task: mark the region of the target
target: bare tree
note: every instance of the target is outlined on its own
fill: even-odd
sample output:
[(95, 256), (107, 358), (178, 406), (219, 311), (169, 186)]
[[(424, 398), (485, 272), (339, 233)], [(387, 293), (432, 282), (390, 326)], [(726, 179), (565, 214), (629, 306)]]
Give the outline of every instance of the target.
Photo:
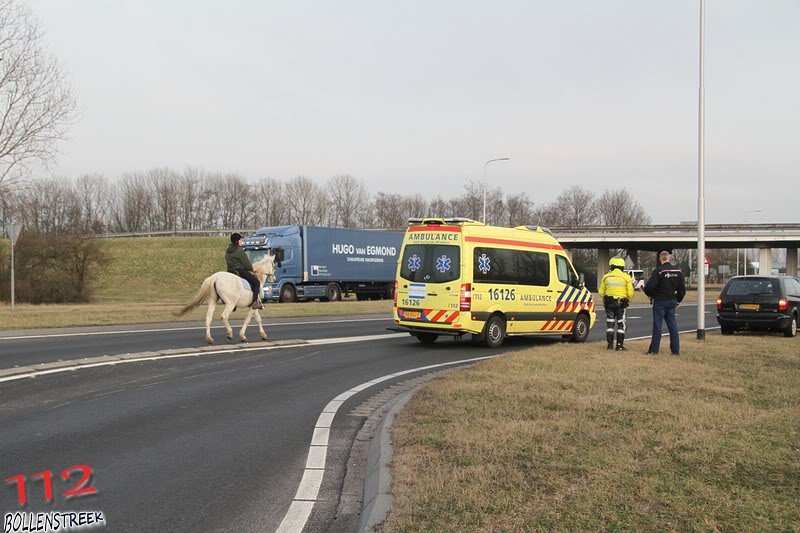
[(320, 186), (310, 178), (303, 176), (299, 176), (286, 183), (285, 188), (286, 200), (288, 205), (289, 213), (288, 222), (295, 224), (318, 224), (321, 222), (323, 213), (320, 212)]
[(117, 184), (114, 199), (114, 212), (111, 218), (114, 229), (120, 232), (135, 232), (148, 230), (153, 210), (153, 198), (145, 176), (141, 174), (127, 174), (122, 176)]
[(533, 203), (525, 192), (517, 195), (509, 195), (505, 203), (505, 212), (501, 222), (502, 225), (506, 225), (510, 227), (514, 227), (522, 225), (536, 225), (533, 215)]
[(403, 195), (378, 192), (375, 198), (375, 208), (376, 226), (386, 228), (397, 228), (405, 226), (408, 220), (403, 205)]
[(605, 190), (597, 201), (597, 206), (599, 221), (603, 225), (622, 226), (641, 225), (650, 224), (651, 219), (641, 204), (633, 196), (626, 188), (612, 190)]
[(282, 183), (278, 180), (271, 178), (264, 178), (255, 184), (254, 189), (256, 207), (254, 208), (255, 226), (279, 226), (287, 223), (287, 206), (285, 200), (285, 191)]
[(363, 181), (347, 174), (334, 176), (327, 185), (327, 192), (330, 204), (329, 218), (331, 225), (345, 227), (356, 227), (361, 212), (369, 205), (370, 195)]
[(251, 216), (254, 204), (253, 194), (249, 183), (242, 177), (237, 174), (229, 173), (218, 178), (217, 185), (220, 192), (220, 205), (219, 205), (221, 220), (220, 222), (223, 228), (232, 228), (241, 229), (251, 225)]
[(108, 217), (112, 202), (112, 191), (107, 179), (101, 174), (86, 174), (79, 177), (75, 183), (75, 191), (81, 214), (81, 225), (80, 230), (85, 233), (102, 233), (106, 228), (108, 221)]
[(558, 225), (576, 226), (591, 225), (597, 223), (598, 219), (598, 211), (595, 193), (580, 186), (573, 186), (563, 190), (556, 200), (555, 205), (559, 218)]
[(56, 143), (64, 138), (68, 127), (75, 117), (76, 103), (66, 76), (59, 64), (45, 49), (43, 32), (28, 8), (16, 0), (0, 0), (0, 185), (10, 186), (19, 180), (31, 164), (46, 164), (52, 162), (56, 153)]

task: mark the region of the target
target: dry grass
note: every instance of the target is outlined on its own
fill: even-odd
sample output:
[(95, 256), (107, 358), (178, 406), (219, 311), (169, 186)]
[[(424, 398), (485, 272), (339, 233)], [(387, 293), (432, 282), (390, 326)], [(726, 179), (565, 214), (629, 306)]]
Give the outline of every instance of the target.
[(739, 335), (731, 337), (712, 336), (704, 344), (684, 338), (682, 357), (645, 357), (645, 343), (633, 343), (624, 355), (608, 353), (601, 344), (565, 344), (547, 345), (508, 355), (439, 380), (420, 390), (395, 423), (394, 506), (386, 531), (584, 531), (607, 530), (660, 531), (797, 531), (800, 521), (800, 339)]
[[(172, 314), (182, 306), (177, 303), (172, 304), (166, 303), (151, 304), (135, 303), (120, 304), (108, 303), (99, 304), (41, 305), (18, 304), (13, 314), (8, 304), (0, 305), (0, 330), (12, 330), (16, 329), (107, 325), (205, 320), (206, 307), (204, 306), (178, 319)], [(332, 316), (345, 316), (379, 314), (391, 315), (391, 301), (378, 301), (308, 302), (292, 304), (267, 304), (261, 314), (266, 319), (279, 317)], [(232, 315), (232, 319), (242, 319), (247, 315), (245, 310), (237, 310)], [(223, 308), (218, 305), (215, 318), (217, 320)]]

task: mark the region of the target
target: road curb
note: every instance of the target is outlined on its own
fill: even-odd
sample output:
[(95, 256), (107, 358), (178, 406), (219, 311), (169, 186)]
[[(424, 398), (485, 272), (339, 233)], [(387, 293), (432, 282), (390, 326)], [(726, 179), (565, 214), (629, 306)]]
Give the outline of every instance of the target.
[(377, 527), (385, 521), (392, 506), (391, 480), (392, 482), (391, 465), (393, 454), (393, 447), (391, 439), (391, 428), (397, 415), (426, 382), (422, 383), (398, 396), (375, 430), (375, 434), (369, 445), (367, 455), (367, 467), (366, 478), (364, 482), (363, 509), (356, 531), (366, 533), (375, 531)]

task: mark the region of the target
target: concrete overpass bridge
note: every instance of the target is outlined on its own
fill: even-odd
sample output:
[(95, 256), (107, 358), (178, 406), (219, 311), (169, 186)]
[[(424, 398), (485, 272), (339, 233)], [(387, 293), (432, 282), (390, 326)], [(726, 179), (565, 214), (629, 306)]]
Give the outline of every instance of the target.
[[(678, 225), (551, 227), (554, 235), (569, 253), (576, 249), (598, 249), (598, 260), (597, 271), (600, 277), (606, 272), (611, 249), (625, 249), (636, 264), (639, 251), (659, 252), (663, 250), (684, 249), (697, 249), (697, 226), (682, 224)], [(772, 250), (778, 248), (785, 248), (787, 252), (787, 274), (798, 276), (798, 248), (800, 248), (800, 224), (792, 224), (744, 224), (738, 225), (720, 224), (706, 225), (705, 234), (706, 248), (713, 249), (758, 248), (759, 252), (759, 273), (770, 274), (772, 266)]]

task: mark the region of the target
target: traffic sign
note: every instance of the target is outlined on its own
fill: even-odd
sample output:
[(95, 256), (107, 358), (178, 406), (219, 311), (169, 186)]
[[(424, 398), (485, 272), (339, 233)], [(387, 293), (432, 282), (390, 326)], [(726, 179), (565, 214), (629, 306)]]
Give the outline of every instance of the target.
[(16, 244), (17, 240), (22, 229), (22, 224), (12, 222), (5, 225), (6, 232), (8, 233), (9, 238), (11, 241), (12, 246)]

